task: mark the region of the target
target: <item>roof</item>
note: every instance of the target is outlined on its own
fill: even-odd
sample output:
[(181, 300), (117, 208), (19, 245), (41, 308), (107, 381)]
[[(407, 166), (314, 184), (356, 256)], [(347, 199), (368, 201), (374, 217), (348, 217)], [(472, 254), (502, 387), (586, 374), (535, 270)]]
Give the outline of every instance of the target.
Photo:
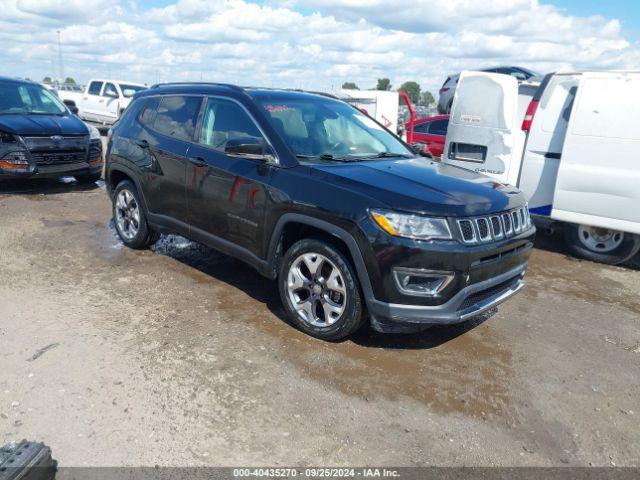
[(0, 76), (0, 82), (6, 83), (31, 84), (37, 84), (39, 83), (29, 80), (14, 78), (10, 77)]
[(144, 96), (160, 94), (219, 94), (233, 96), (242, 96), (249, 97), (256, 100), (273, 99), (290, 99), (331, 98), (336, 99), (336, 97), (328, 94), (316, 92), (310, 92), (301, 90), (268, 88), (262, 87), (242, 87), (234, 84), (216, 83), (192, 82), (178, 82), (174, 83), (155, 84), (148, 89), (138, 93), (137, 96)]

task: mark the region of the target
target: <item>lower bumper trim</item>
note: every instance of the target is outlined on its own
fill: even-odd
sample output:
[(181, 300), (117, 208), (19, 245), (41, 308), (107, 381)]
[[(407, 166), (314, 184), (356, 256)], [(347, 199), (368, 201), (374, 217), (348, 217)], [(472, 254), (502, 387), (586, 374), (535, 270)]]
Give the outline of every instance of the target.
[(382, 332), (415, 332), (432, 325), (443, 325), (460, 323), (482, 314), (500, 304), (520, 291), (525, 285), (523, 277), (527, 267), (527, 262), (515, 268), (491, 279), (471, 285), (462, 290), (446, 303), (435, 306), (404, 305), (387, 303), (376, 300), (369, 301), (368, 305), (372, 327), (376, 330)]

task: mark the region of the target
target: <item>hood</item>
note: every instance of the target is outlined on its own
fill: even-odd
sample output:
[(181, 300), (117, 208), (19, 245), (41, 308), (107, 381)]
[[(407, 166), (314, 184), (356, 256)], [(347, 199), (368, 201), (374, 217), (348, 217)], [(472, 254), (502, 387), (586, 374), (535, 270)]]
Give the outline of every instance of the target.
[(524, 196), (514, 187), (500, 183), (493, 179), (462, 168), (435, 162), (422, 157), (410, 158), (400, 158), (313, 166), (314, 174), (335, 185), (354, 190), (380, 202), (390, 209), (431, 215), (452, 216), (469, 216), (490, 214), (522, 206), (526, 202)]
[(0, 130), (9, 133), (20, 135), (85, 135), (89, 133), (87, 126), (76, 116), (71, 114), (63, 115), (40, 115), (18, 114), (0, 114)]

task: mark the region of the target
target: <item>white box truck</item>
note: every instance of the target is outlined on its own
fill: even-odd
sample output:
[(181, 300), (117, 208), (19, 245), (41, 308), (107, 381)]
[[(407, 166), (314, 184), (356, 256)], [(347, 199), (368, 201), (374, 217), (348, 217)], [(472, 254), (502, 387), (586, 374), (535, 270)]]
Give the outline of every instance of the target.
[(582, 72), (549, 74), (535, 91), (523, 89), (514, 78), (482, 72), (463, 72), (457, 89), (443, 156), (444, 162), (487, 174), (502, 182), (516, 185), (528, 196), (530, 212), (546, 222), (561, 222), (568, 247), (575, 255), (604, 263), (617, 264), (626, 261), (640, 251), (640, 79), (640, 72)]

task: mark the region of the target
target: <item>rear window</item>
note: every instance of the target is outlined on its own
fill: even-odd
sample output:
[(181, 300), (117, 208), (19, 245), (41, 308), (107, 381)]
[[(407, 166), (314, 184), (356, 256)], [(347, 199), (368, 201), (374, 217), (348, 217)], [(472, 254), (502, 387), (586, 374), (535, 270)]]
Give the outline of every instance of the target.
[(180, 140), (189, 141), (193, 140), (194, 136), (195, 128), (202, 98), (201, 97), (181, 96), (167, 96), (162, 99), (156, 113), (153, 128), (160, 133)]
[(99, 95), (103, 84), (103, 82), (99, 82), (93, 81), (95, 82), (91, 82), (88, 89), (88, 93), (94, 95)]

